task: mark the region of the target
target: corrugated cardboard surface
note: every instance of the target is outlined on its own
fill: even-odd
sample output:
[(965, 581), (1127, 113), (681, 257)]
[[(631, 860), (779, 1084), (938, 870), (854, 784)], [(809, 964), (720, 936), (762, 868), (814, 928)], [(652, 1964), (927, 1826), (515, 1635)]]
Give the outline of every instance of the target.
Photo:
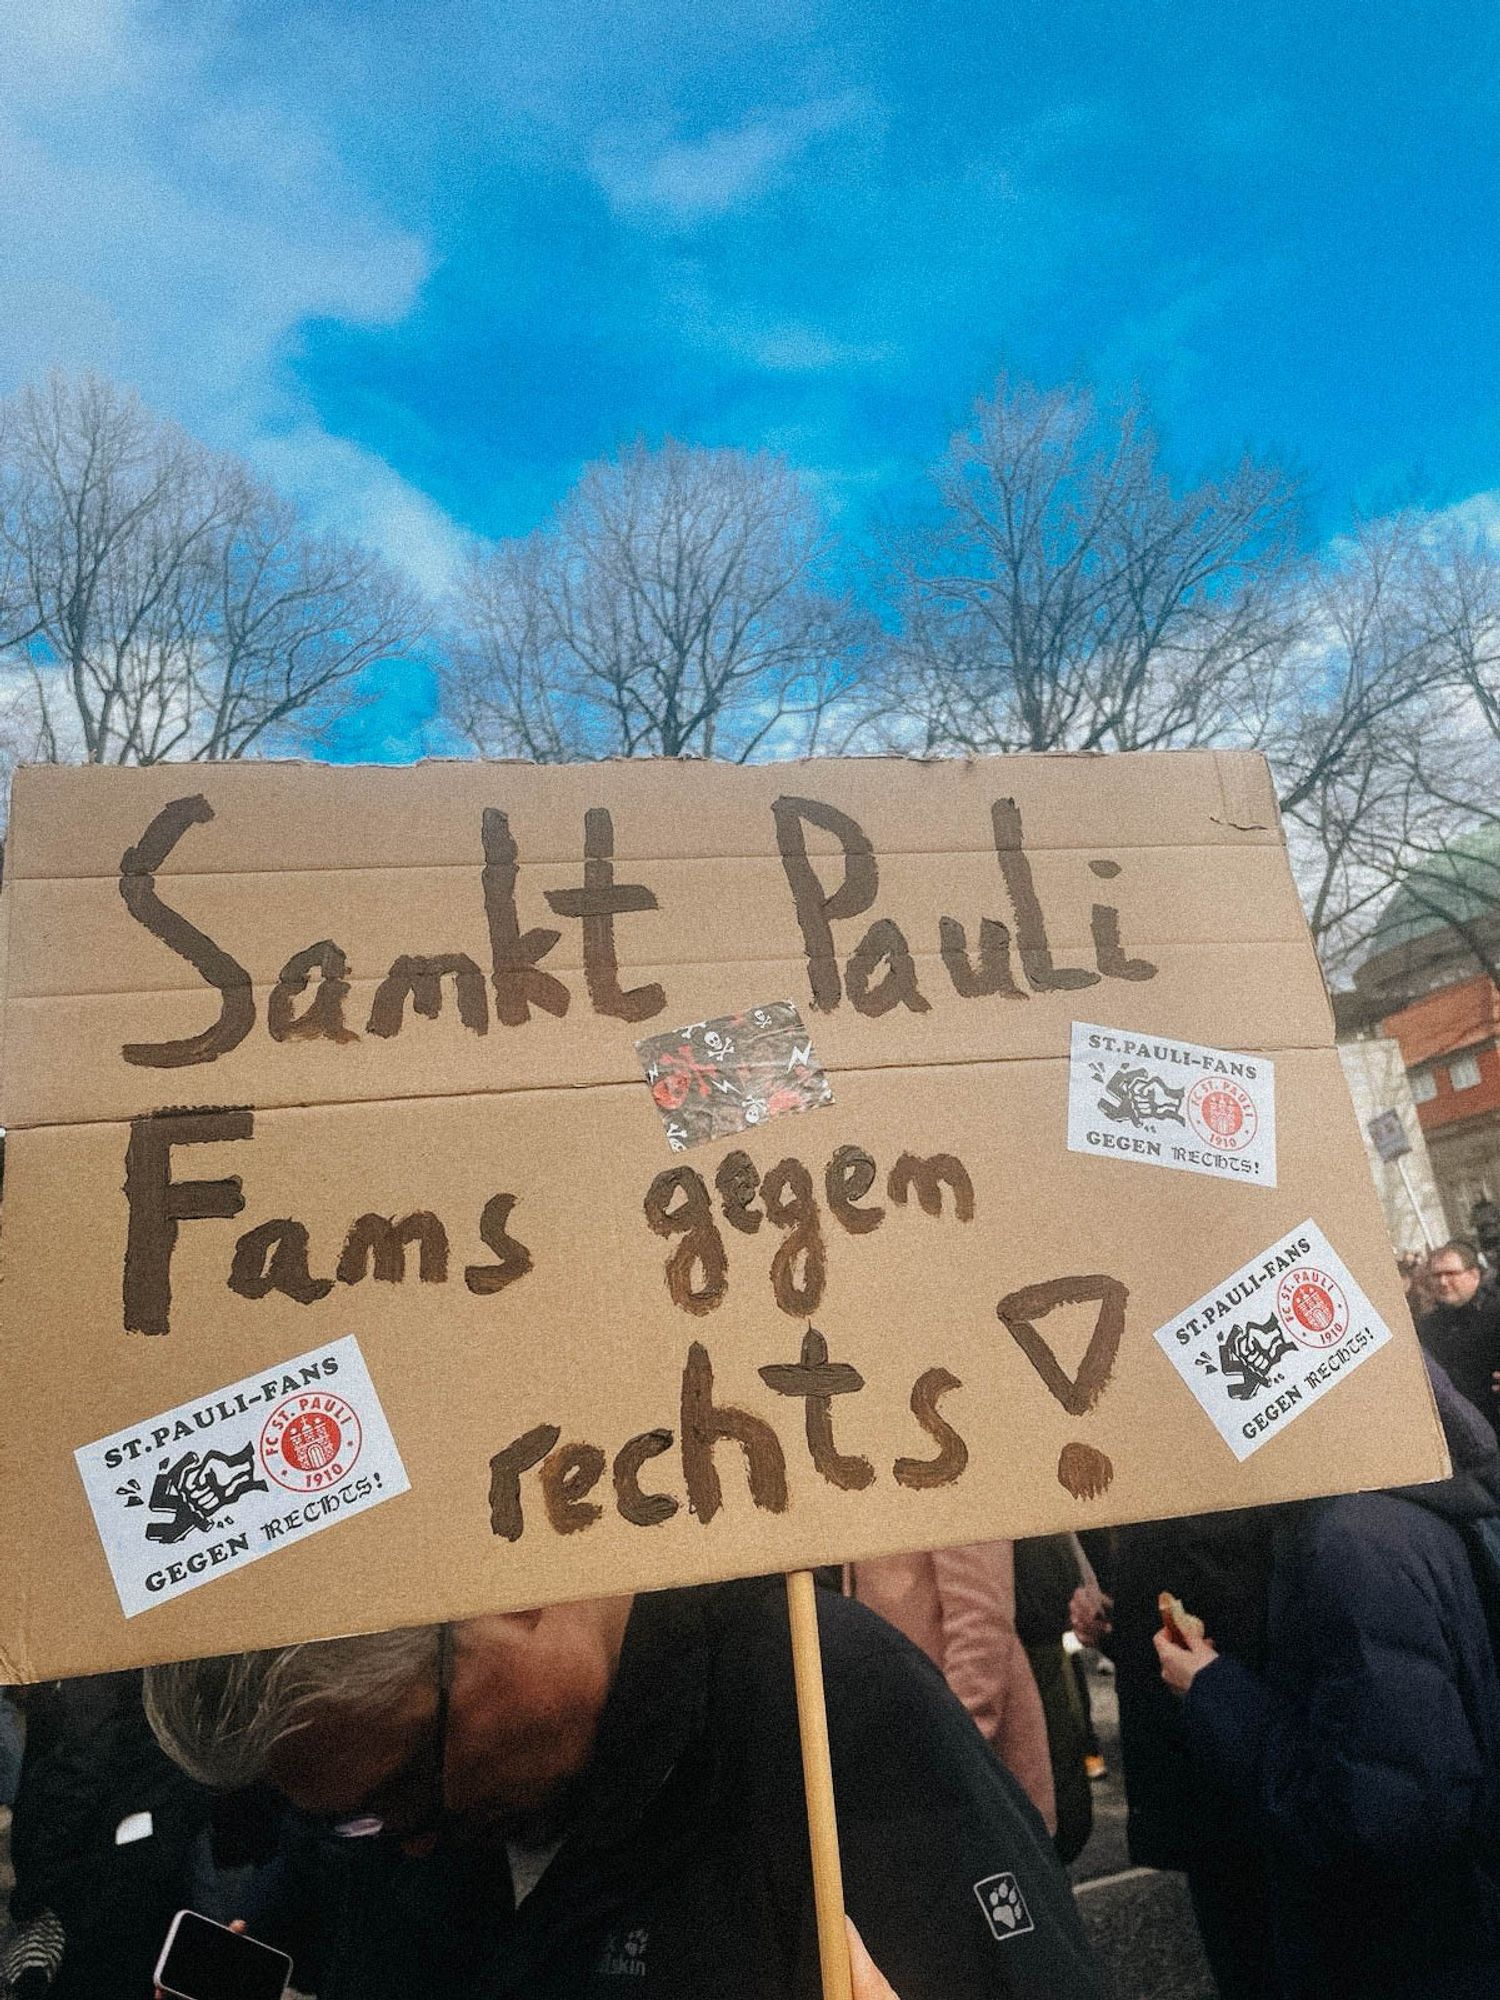
[[(0, 1678), (29, 1679), (915, 1547), (1418, 1480), (1444, 1471), (1442, 1448), (1333, 1043), (1331, 1022), (1259, 759), (1198, 753), (1094, 759), (827, 762), (775, 767), (431, 765), (396, 771), (280, 765), (22, 772), (7, 855), (3, 1113), (9, 1131), (4, 1232)], [(76, 1448), (346, 1334), (357, 1336), (412, 1484), (410, 1492), (125, 1620), (72, 1458)], [(1240, 1466), (1151, 1338), (1156, 1328), (1308, 1216), (1316, 1219), (1398, 1337)], [(1278, 1186), (1259, 1188), (1067, 1153), (1068, 1045), (1075, 1018), (1273, 1056), (1277, 1068)], [(634, 1051), (639, 1037), (788, 997), (799, 1005), (835, 1103), (673, 1156)], [(541, 965), (570, 991), (567, 1015), (466, 1028), (446, 980), (440, 1016), (369, 1034), (373, 995), (398, 956), (465, 954), (490, 974), (480, 830), (486, 808), (504, 812), (518, 852), (517, 921), (561, 933)], [(166, 1335), (124, 1330), (127, 1122), (173, 1106), (251, 1108), (251, 1137), (173, 1150), (174, 1181), (241, 1177), (243, 1214), (179, 1224)], [(1055, 963), (1093, 970), (1092, 904), (1116, 907), (1123, 947), (1156, 975), (1034, 992), (1010, 952), (1019, 994), (960, 998), (939, 954), (939, 918), (1018, 926), (994, 845), (991, 806), (1014, 799)], [(256, 1025), (217, 1061), (162, 1069), (124, 1061), (121, 1047), (196, 1035), (218, 1016), (218, 993), (125, 908), (120, 861), (167, 802), (196, 794), (209, 804), (157, 871), (157, 892), (250, 975)], [(226, 1282), (238, 1236), (275, 1217), (304, 1223), (312, 1273), (331, 1278), (355, 1217), (436, 1214), (451, 1244), (447, 1279), (351, 1282), (311, 1302), (237, 1295)], [(517, 1540), (491, 1531), (490, 1459), (539, 1424), (613, 1458), (633, 1435), (672, 1432), (641, 1484), (680, 1503), (655, 1526), (623, 1520), (605, 1470), (592, 1524), (559, 1534), (528, 1471)], [(995, 1315), (998, 1300), (1021, 1287), (1081, 1273), (1109, 1275), (1129, 1288), (1125, 1331), (1110, 1381), (1090, 1412), (1068, 1415)], [(771, 807), (790, 795), (838, 808), (870, 837), (880, 884), (869, 909), (833, 925), (842, 998), (819, 1010)], [(781, 1228), (734, 1229), (712, 1187), (736, 1147), (758, 1166), (801, 1161), (817, 1193), (827, 1281), (812, 1310), (784, 1310), (771, 1285)], [(788, 1472), (784, 1510), (753, 1505), (738, 1444), (717, 1446), (724, 1506), (707, 1522), (686, 1507), (679, 1400), (690, 1345), (709, 1355), (717, 1397), (774, 1427)], [(662, 985), (664, 1008), (637, 1023), (595, 1012), (583, 974), (582, 925), (545, 901), (582, 884), (585, 812), (610, 811), (616, 883), (645, 885), (657, 903), (614, 920), (621, 986)], [(723, 1300), (700, 1314), (674, 1304), (643, 1204), (655, 1176), (677, 1165), (703, 1176), (728, 1268)], [(801, 1401), (774, 1393), (757, 1370), (796, 1361), (810, 1323), (865, 1385), (831, 1401), (837, 1450), (869, 1460), (872, 1483), (841, 1491), (813, 1466)], [(286, 960), (326, 939), (348, 958), (347, 1042), (271, 1039), (266, 1001)], [(927, 1009), (860, 1013), (846, 992), (847, 956), (877, 918), (901, 927)], [(969, 1449), (962, 1474), (926, 1491), (896, 1481), (894, 1462), (937, 1450), (908, 1405), (916, 1378), (938, 1368), (959, 1379), (940, 1407)], [(887, 1179), (901, 1154), (958, 1156), (975, 1190), (971, 1221), (890, 1200)], [(824, 1170), (846, 1145), (875, 1161), (879, 1227), (853, 1235), (828, 1212)], [(488, 1296), (467, 1288), (464, 1269), (491, 1262), (478, 1222), (496, 1193), (515, 1196), (508, 1228), (533, 1256), (527, 1275)], [(1072, 1442), (1108, 1455), (1114, 1477), (1097, 1499), (1077, 1500), (1058, 1482), (1059, 1453)], [(1054, 1311), (1043, 1329), (1070, 1373), (1094, 1322), (1085, 1305)], [(837, 841), (809, 824), (806, 850), (828, 893), (843, 876)]]

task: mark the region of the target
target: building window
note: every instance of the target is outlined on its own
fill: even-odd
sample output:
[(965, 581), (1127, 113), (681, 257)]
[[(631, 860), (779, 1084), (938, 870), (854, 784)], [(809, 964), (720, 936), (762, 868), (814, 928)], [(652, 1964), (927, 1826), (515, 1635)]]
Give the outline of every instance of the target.
[(1477, 1056), (1465, 1055), (1454, 1059), (1448, 1064), (1451, 1086), (1457, 1092), (1477, 1087), (1482, 1079)]
[(1434, 1073), (1427, 1069), (1411, 1071), (1409, 1078), (1411, 1093), (1414, 1102), (1421, 1103), (1432, 1100), (1437, 1095), (1437, 1086)]

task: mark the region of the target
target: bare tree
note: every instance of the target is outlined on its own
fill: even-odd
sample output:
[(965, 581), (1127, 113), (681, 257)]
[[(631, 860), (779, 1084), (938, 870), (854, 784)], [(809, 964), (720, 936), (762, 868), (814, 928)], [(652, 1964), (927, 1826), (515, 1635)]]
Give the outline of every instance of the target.
[(473, 552), (455, 594), (446, 654), (440, 672), (444, 710), (452, 724), (479, 754), (555, 762), (585, 753), (575, 747), (583, 735), (583, 718), (573, 714), (559, 676), (558, 562), (552, 536), (541, 532)]
[(289, 502), (253, 489), (216, 550), (212, 574), (214, 613), (203, 650), (207, 657), (194, 682), (200, 705), (201, 739), (193, 754), (213, 758), (242, 757), (284, 739), (288, 725), (295, 724), (299, 743), (313, 739), (355, 699), (355, 684), (372, 666), (414, 653), (423, 641), (429, 614), (424, 600), (375, 553), (339, 535), (308, 532)]
[(1403, 733), (1416, 726), (1418, 700), (1453, 681), (1453, 661), (1434, 630), (1425, 600), (1429, 582), (1419, 523), (1403, 515), (1361, 525), (1331, 548), (1299, 585), (1294, 641), (1257, 675), (1250, 738), (1268, 753), (1277, 771), (1283, 812), (1294, 814), (1318, 791), (1365, 762), (1371, 744), (1387, 741), (1389, 725), (1400, 717)]
[[(1326, 968), (1332, 977), (1348, 972), (1369, 949), (1371, 935), (1397, 887), (1407, 887), (1414, 903), (1440, 921), (1452, 923), (1459, 914), (1454, 856), (1483, 816), (1475, 802), (1485, 789), (1477, 767), (1487, 762), (1493, 778), (1495, 760), (1444, 727), (1441, 692), (1384, 727), (1372, 728), (1352, 745), (1340, 766), (1326, 770), (1284, 821), (1309, 924)], [(1454, 783), (1450, 793), (1436, 783), (1427, 758), (1445, 767)]]
[(1225, 697), (1238, 674), (1285, 643), (1280, 577), (1293, 520), (1294, 494), (1279, 473), (1246, 461), (1222, 479), (1179, 494), (1161, 469), (1155, 440), (1138, 407), (1110, 419), (1081, 391), (1042, 392), (1004, 378), (933, 474), (938, 515), (928, 526), (888, 537), (886, 554), (894, 579), (898, 626), (860, 734), (927, 751), (1147, 748), (1212, 740), (1226, 730)]
[(27, 389), (0, 410), (0, 611), (8, 693), (6, 736), (13, 752), (45, 760), (131, 763), (236, 757), (315, 734), (350, 697), (365, 669), (411, 651), (424, 630), (423, 606), (376, 557), (348, 542), (307, 532), (292, 507), (256, 482), (242, 463), (209, 450), (107, 383), (56, 377), (43, 389)]
[(1187, 493), (1172, 488), (1139, 408), (1109, 416), (1081, 392), (1043, 393), (1006, 380), (934, 472), (935, 516), (887, 538), (894, 632), (870, 684), (876, 697), (857, 708), (852, 739), (923, 751), (1150, 748), (1204, 744), (1261, 748), (1270, 759), (1312, 928), (1331, 970), (1353, 963), (1393, 888), (1403, 881), (1447, 909), (1442, 869), (1450, 844), (1484, 820), (1500, 771), (1500, 560), (1483, 537), (1445, 533), (1416, 513), (1361, 523), (1312, 560), (1293, 554), (1294, 494), (1277, 472), (1250, 462)]
[[(1445, 934), (1437, 955), (1459, 970), (1465, 964), (1500, 984), (1500, 814), (1490, 802), (1500, 796), (1500, 757), (1494, 745), (1445, 713), (1441, 692), (1409, 719), (1414, 725), (1397, 740), (1372, 745), (1365, 760), (1372, 777), (1365, 797), (1347, 781), (1330, 826), (1318, 827), (1317, 863), (1338, 885), (1321, 906), (1310, 898), (1310, 915), (1328, 968), (1334, 972), (1358, 961), (1375, 945), (1385, 954), (1378, 927), (1398, 890), (1407, 917), (1414, 912)], [(1420, 991), (1433, 947), (1414, 952), (1408, 974)], [(1397, 965), (1382, 976), (1394, 990), (1408, 975)]]
[(787, 467), (773, 457), (668, 444), (656, 451), (637, 445), (611, 461), (590, 466), (551, 522), (530, 536), (477, 553), (456, 596), (449, 656), (443, 675), (446, 713), (477, 751), (542, 758), (701, 754), (745, 761), (762, 754), (811, 751), (833, 698), (846, 683), (854, 618), (826, 584), (830, 542), (810, 498)]
[(1480, 545), (1457, 547), (1420, 515), (1405, 514), (1362, 525), (1328, 550), (1299, 586), (1303, 607), (1296, 641), (1255, 685), (1255, 707), (1242, 716), (1243, 736), (1270, 755), (1313, 930), (1331, 971), (1354, 961), (1389, 895), (1401, 884), (1440, 921), (1460, 922), (1449, 855), (1489, 817), (1500, 777), (1500, 746), (1481, 696), (1488, 671), (1483, 611), (1500, 578), (1495, 556)]
[(1487, 535), (1454, 525), (1445, 533), (1423, 539), (1422, 612), (1427, 628), (1444, 659), (1446, 680), (1469, 699), (1492, 739), (1500, 744), (1500, 551)]

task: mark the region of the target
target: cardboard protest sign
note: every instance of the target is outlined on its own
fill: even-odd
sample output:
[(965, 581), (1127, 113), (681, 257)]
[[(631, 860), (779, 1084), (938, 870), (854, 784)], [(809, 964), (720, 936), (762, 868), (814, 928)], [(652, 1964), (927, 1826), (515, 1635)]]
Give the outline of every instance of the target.
[(0, 1679), (26, 1680), (890, 1551), (1437, 1477), (1446, 1465), (1262, 766), (1254, 757), (1198, 754), (922, 763), (439, 765), (393, 770), (251, 765), (24, 771), (16, 781), (2, 910), (8, 958), (3, 1026), (5, 1396), (0, 1401)]

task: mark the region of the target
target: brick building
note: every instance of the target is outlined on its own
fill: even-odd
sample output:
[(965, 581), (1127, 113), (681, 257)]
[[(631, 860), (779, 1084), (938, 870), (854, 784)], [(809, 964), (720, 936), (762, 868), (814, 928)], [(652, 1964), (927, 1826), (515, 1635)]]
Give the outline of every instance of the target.
[(1393, 894), (1372, 937), (1370, 951), (1354, 976), (1358, 1010), (1366, 1023), (1398, 1042), (1438, 1187), (1454, 1228), (1466, 1232), (1476, 1200), (1500, 1201), (1500, 988), (1480, 963), (1500, 964), (1500, 831), (1458, 844)]

